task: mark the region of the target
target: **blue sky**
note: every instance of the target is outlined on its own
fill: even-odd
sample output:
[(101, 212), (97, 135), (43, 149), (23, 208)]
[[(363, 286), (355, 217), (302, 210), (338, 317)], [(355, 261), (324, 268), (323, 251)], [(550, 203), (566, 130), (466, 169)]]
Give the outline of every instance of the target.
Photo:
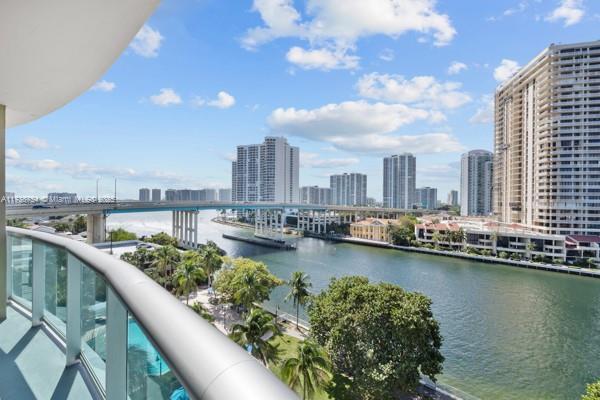
[(8, 130), (8, 189), (23, 195), (41, 195), (51, 191), (70, 191), (92, 196), (99, 176), (101, 194), (112, 194), (114, 176), (118, 178), (119, 197), (135, 198), (139, 187), (181, 188), (230, 187), (230, 161), (236, 145), (260, 142), (267, 135), (283, 135), (301, 148), (300, 185), (328, 185), (328, 174), (343, 172), (367, 172), (369, 195), (381, 199), (382, 156), (402, 152), (414, 152), (417, 157), (417, 186), (435, 186), (442, 201), (450, 189), (458, 188), (460, 153), (470, 149), (492, 149), (491, 99), (496, 86), (550, 44), (600, 40), (600, 3), (596, 0), (510, 0), (495, 1), (403, 0), (242, 0), (164, 0), (130, 46), (94, 87), (60, 110), (31, 123)]

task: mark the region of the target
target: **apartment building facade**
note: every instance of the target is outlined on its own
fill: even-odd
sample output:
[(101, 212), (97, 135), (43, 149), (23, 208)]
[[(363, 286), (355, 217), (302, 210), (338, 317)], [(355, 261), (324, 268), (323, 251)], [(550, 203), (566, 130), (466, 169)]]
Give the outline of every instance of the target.
[(300, 202), (303, 204), (327, 205), (331, 204), (331, 188), (324, 188), (316, 186), (305, 186), (300, 189)]
[(486, 216), (492, 214), (493, 170), (493, 153), (485, 150), (473, 150), (462, 155), (461, 160), (461, 194), (460, 203), (462, 216)]
[(270, 202), (293, 203), (299, 202), (299, 148), (289, 145), (286, 139), (282, 137), (266, 137), (262, 144), (246, 145), (238, 146), (236, 160), (232, 162), (232, 200), (240, 202)]
[(367, 206), (367, 175), (358, 173), (343, 173), (330, 176), (331, 205), (352, 206)]
[(521, 223), (548, 234), (600, 235), (600, 41), (550, 46), (519, 71), (516, 75), (498, 87), (495, 94), (495, 145), (494, 192), (493, 211), (500, 221), (510, 223)]
[(415, 156), (409, 153), (399, 154), (383, 158), (383, 207), (388, 208), (412, 209), (416, 202), (416, 160)]

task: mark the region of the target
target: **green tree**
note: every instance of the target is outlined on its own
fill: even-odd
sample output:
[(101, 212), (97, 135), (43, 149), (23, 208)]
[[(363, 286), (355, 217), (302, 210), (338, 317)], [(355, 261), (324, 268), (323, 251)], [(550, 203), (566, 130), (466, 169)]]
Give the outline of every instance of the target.
[(177, 247), (178, 244), (176, 239), (173, 237), (164, 232), (159, 232), (145, 239), (148, 242), (157, 244), (163, 246), (171, 245), (172, 246)]
[(244, 306), (249, 311), (255, 303), (261, 303), (269, 299), (270, 294), (273, 288), (282, 284), (281, 280), (269, 272), (268, 268), (264, 263), (258, 262), (245, 258), (238, 258), (234, 259), (226, 259), (227, 267), (221, 270), (217, 276), (213, 285), (216, 291), (224, 297), (225, 301)]
[(590, 384), (588, 384), (586, 388), (586, 392), (581, 398), (581, 400), (600, 400), (600, 381), (598, 381), (598, 382)]
[(145, 270), (151, 267), (155, 257), (155, 251), (144, 248), (140, 248), (132, 252), (127, 252), (121, 255), (120, 259), (131, 264), (142, 270)]
[(109, 240), (111, 240), (115, 242), (132, 240), (136, 240), (137, 238), (136, 234), (125, 230), (123, 228), (119, 228), (117, 229), (112, 231), (108, 233), (107, 238)]
[(409, 246), (414, 239), (415, 241), (415, 225), (417, 221), (415, 217), (410, 215), (407, 215), (400, 218), (397, 223), (389, 224), (389, 235), (391, 243), (396, 245), (403, 246)]
[(179, 261), (180, 255), (177, 249), (173, 246), (167, 245), (168, 246), (163, 246), (154, 251), (155, 252), (154, 259), (152, 263), (152, 267), (155, 268), (158, 274), (162, 280), (163, 287), (167, 287), (168, 278), (172, 271), (174, 267)]
[(331, 363), (326, 353), (319, 345), (309, 339), (299, 343), (297, 349), (297, 356), (289, 358), (283, 363), (281, 374), (283, 379), (290, 388), (302, 394), (302, 399), (312, 399), (317, 390), (324, 388), (331, 378)]
[(193, 251), (187, 251), (183, 256), (174, 273), (173, 283), (176, 290), (177, 295), (184, 295), (186, 298), (186, 304), (189, 304), (189, 295), (197, 289), (199, 283), (200, 283), (206, 279), (206, 274), (200, 265), (201, 260), (198, 254)]
[(296, 271), (292, 273), (291, 279), (287, 283), (290, 288), (290, 291), (285, 298), (285, 302), (291, 298), (296, 309), (296, 327), (299, 328), (299, 309), (301, 305), (304, 306), (307, 302), (310, 297), (310, 293), (309, 289), (312, 285), (310, 282), (310, 277), (306, 274), (300, 271)]
[(78, 234), (86, 231), (87, 229), (87, 221), (86, 217), (82, 215), (78, 215), (73, 222), (72, 227), (72, 231), (74, 234)]
[(69, 224), (68, 223), (60, 222), (58, 223), (57, 223), (53, 226), (57, 233), (58, 232), (67, 232), (71, 230), (71, 228)]
[(8, 219), (6, 224), (8, 225), (6, 226), (21, 228), (25, 228), (27, 227), (26, 220), (25, 218), (19, 218), (15, 219)]
[(439, 247), (439, 241), (440, 243), (443, 239), (443, 235), (440, 233), (441, 232), (436, 230), (432, 235), (432, 237), (431, 238), (434, 243), (435, 248), (438, 249)]
[(351, 383), (348, 390), (364, 399), (392, 399), (397, 390), (408, 392), (412, 391), (418, 386), (421, 372), (435, 381), (437, 375), (441, 373), (444, 358), (440, 352), (442, 340), (438, 324), (431, 311), (431, 300), (422, 294), (407, 292), (398, 286), (387, 283), (370, 284), (366, 277), (351, 276), (332, 280), (328, 288), (313, 298), (309, 307), (311, 334), (316, 341), (325, 348), (332, 360), (333, 372), (348, 377)]
[(256, 308), (248, 313), (243, 323), (233, 325), (231, 334), (229, 335), (231, 339), (251, 353), (254, 357), (260, 361), (268, 368), (269, 362), (275, 363), (279, 357), (279, 350), (278, 345), (271, 344), (270, 339), (275, 336), (280, 334), (279, 329), (274, 320), (273, 316), (260, 309)]
[(222, 257), (217, 246), (210, 245), (206, 245), (202, 247), (199, 253), (201, 260), (201, 264), (208, 278), (209, 286), (211, 286), (213, 274), (217, 271), (222, 267), (223, 261)]

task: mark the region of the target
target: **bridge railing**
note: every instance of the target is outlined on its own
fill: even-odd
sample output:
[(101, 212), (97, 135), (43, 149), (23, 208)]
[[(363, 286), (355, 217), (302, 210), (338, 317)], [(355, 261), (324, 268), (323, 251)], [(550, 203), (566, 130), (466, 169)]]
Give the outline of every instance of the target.
[(170, 398), (185, 391), (191, 399), (297, 399), (296, 395), (257, 361), (138, 269), (88, 245), (59, 236), (15, 228), (8, 228), (8, 291), (10, 299), (31, 311), (33, 325), (44, 324), (54, 331), (66, 348), (66, 365), (80, 361), (92, 377), (97, 389), (110, 400), (121, 399)]

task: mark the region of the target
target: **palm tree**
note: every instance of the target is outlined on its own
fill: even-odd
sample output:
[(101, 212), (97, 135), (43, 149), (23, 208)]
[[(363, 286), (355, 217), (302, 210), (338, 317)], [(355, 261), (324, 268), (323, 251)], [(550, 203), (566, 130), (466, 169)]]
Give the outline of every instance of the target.
[(157, 272), (163, 277), (163, 285), (166, 289), (167, 282), (167, 278), (172, 270), (174, 265), (178, 262), (179, 257), (179, 253), (175, 247), (168, 245), (158, 248), (155, 252), (155, 258), (152, 263), (152, 267), (156, 268)]
[(331, 377), (331, 364), (325, 352), (315, 343), (309, 340), (306, 340), (299, 343), (297, 349), (297, 357), (292, 357), (286, 360), (282, 367), (282, 379), (294, 390), (302, 393), (302, 399), (312, 399), (315, 393), (318, 389), (323, 388)]
[(177, 295), (186, 295), (186, 304), (189, 304), (189, 296), (197, 287), (199, 282), (207, 278), (203, 269), (201, 269), (198, 262), (199, 260), (197, 253), (193, 255), (187, 255), (187, 251), (183, 259), (177, 267), (173, 281)]
[(296, 271), (292, 273), (292, 276), (288, 284), (291, 290), (285, 298), (285, 301), (292, 299), (293, 303), (296, 308), (296, 327), (299, 328), (299, 309), (300, 305), (304, 306), (307, 302), (310, 297), (310, 293), (309, 289), (312, 285), (309, 280), (310, 278), (309, 276), (301, 271)]
[(525, 247), (526, 248), (527, 256), (528, 259), (531, 260), (532, 256), (531, 252), (536, 250), (537, 248), (536, 244), (534, 242), (528, 241)]
[(436, 250), (439, 246), (439, 242), (442, 240), (442, 234), (438, 231), (436, 230), (432, 235), (432, 237), (431, 238), (434, 243)]
[(214, 273), (222, 267), (223, 261), (218, 249), (215, 246), (207, 245), (200, 250), (200, 255), (202, 262), (202, 266), (208, 278), (209, 287), (212, 283), (212, 277)]
[(279, 356), (279, 350), (278, 345), (273, 345), (270, 341), (271, 338), (280, 334), (280, 332), (272, 316), (261, 309), (255, 308), (249, 312), (243, 324), (235, 324), (232, 328), (230, 338), (241, 346), (247, 349), (251, 355), (263, 363), (268, 368), (269, 362), (276, 362)]

